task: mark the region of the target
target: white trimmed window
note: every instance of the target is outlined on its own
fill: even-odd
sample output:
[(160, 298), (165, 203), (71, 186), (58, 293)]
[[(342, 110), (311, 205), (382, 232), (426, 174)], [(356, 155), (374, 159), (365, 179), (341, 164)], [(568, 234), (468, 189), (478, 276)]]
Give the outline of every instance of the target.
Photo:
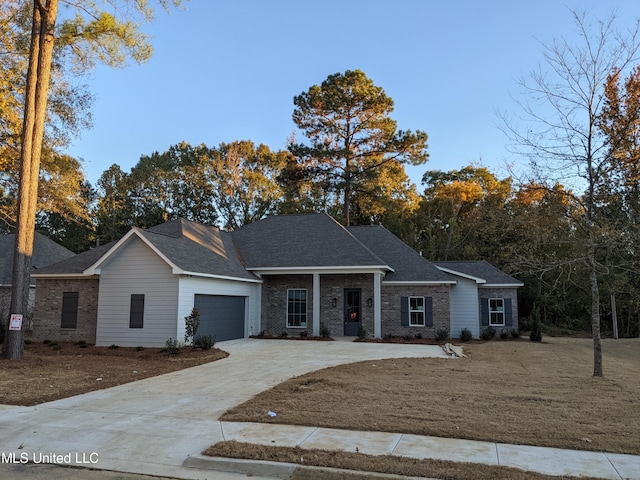
[(307, 324), (307, 289), (287, 289), (287, 327), (300, 328), (306, 328)]
[(505, 316), (504, 299), (500, 298), (489, 298), (489, 326), (505, 326)]
[(425, 326), (425, 303), (424, 305), (425, 297), (409, 297), (409, 326)]

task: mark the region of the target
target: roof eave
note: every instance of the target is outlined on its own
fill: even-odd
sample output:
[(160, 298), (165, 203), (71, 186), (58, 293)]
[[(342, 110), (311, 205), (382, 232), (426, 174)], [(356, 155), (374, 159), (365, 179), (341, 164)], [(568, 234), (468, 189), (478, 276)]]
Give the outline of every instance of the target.
[(255, 279), (249, 278), (245, 278), (229, 276), (210, 274), (199, 272), (182, 271), (180, 274), (185, 275), (196, 277), (211, 278), (223, 280), (227, 280), (243, 282), (252, 283), (263, 283), (262, 279), (256, 278)]
[(372, 265), (370, 266), (307, 266), (285, 267), (255, 267), (247, 268), (247, 270), (257, 275), (270, 274), (274, 275), (291, 274), (309, 274), (313, 273), (326, 274), (347, 274), (370, 273), (380, 273), (384, 274), (395, 271), (387, 265)]
[(459, 276), (473, 281), (478, 284), (486, 284), (486, 280), (482, 278), (463, 273), (456, 270), (449, 269), (438, 265), (434, 265), (440, 270), (446, 273), (453, 275)]

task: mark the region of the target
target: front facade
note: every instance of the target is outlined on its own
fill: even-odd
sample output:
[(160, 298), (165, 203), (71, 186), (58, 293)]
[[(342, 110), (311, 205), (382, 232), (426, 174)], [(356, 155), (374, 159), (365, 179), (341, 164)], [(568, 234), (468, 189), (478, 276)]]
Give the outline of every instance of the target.
[[(318, 336), (328, 331), (331, 336), (409, 336), (434, 337), (437, 331), (448, 330), (454, 338), (460, 325), (470, 325), (479, 334), (483, 319), (482, 300), (488, 294), (487, 312), (493, 324), (503, 315), (505, 324), (517, 325), (517, 313), (505, 314), (505, 308), (517, 306), (515, 284), (497, 286), (470, 279), (470, 275), (430, 263), (382, 227), (343, 227), (326, 215), (291, 215), (270, 217), (232, 232), (225, 232), (184, 220), (176, 220), (147, 230), (133, 229), (118, 242), (77, 256), (71, 261), (49, 267), (37, 275), (43, 288), (37, 295), (33, 334), (36, 339), (83, 340), (100, 345), (141, 346), (164, 346), (168, 339), (184, 340), (186, 318), (196, 307), (200, 313), (199, 334), (214, 335), (218, 341), (264, 333), (279, 336)], [(477, 312), (473, 315), (468, 304), (476, 302)]]

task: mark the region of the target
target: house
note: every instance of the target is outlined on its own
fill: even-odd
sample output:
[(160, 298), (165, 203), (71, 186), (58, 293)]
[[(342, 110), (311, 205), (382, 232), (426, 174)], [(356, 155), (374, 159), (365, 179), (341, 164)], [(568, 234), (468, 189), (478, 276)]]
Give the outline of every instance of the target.
[[(516, 288), (521, 284), (504, 273), (504, 283), (499, 288), (493, 279), (473, 275), (458, 265), (444, 266), (429, 262), (382, 226), (344, 227), (325, 214), (272, 216), (229, 232), (182, 219), (171, 221), (145, 230), (134, 228), (117, 242), (100, 247), (39, 271), (34, 324), (34, 338), (83, 340), (101, 345), (142, 346), (163, 346), (168, 338), (184, 339), (185, 319), (195, 306), (200, 312), (199, 334), (214, 334), (218, 341), (244, 337), (265, 331), (277, 335), (320, 335), (321, 323), (334, 336), (353, 336), (363, 333), (378, 338), (388, 335), (412, 335), (433, 336), (437, 330), (448, 329), (456, 336), (458, 326), (477, 321), (476, 332), (481, 328), (481, 289), (491, 286), (490, 295), (504, 293), (502, 308), (511, 307), (510, 328), (517, 328)], [(476, 301), (478, 311), (469, 318), (467, 310), (456, 310), (455, 299), (474, 281), (478, 292), (466, 302)], [(491, 302), (490, 308), (498, 309), (498, 302)]]
[[(0, 316), (4, 321), (8, 318), (10, 309), (13, 265), (13, 258), (15, 246), (15, 234), (0, 235)], [(49, 265), (74, 256), (74, 253), (45, 236), (35, 231), (34, 238), (32, 261), (32, 269), (34, 272)], [(31, 275), (27, 319), (27, 323), (26, 327), (30, 328), (29, 323), (34, 306), (36, 285), (35, 278)]]

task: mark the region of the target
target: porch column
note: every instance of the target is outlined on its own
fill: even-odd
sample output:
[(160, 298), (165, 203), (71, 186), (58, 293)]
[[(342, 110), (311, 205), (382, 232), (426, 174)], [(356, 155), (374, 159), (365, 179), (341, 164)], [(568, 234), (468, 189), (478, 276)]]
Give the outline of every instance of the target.
[(374, 273), (373, 303), (374, 311), (374, 338), (381, 338), (381, 281), (382, 273)]
[(320, 336), (320, 296), (321, 296), (320, 289), (320, 274), (314, 272), (313, 277), (313, 298), (312, 321), (312, 336)]

